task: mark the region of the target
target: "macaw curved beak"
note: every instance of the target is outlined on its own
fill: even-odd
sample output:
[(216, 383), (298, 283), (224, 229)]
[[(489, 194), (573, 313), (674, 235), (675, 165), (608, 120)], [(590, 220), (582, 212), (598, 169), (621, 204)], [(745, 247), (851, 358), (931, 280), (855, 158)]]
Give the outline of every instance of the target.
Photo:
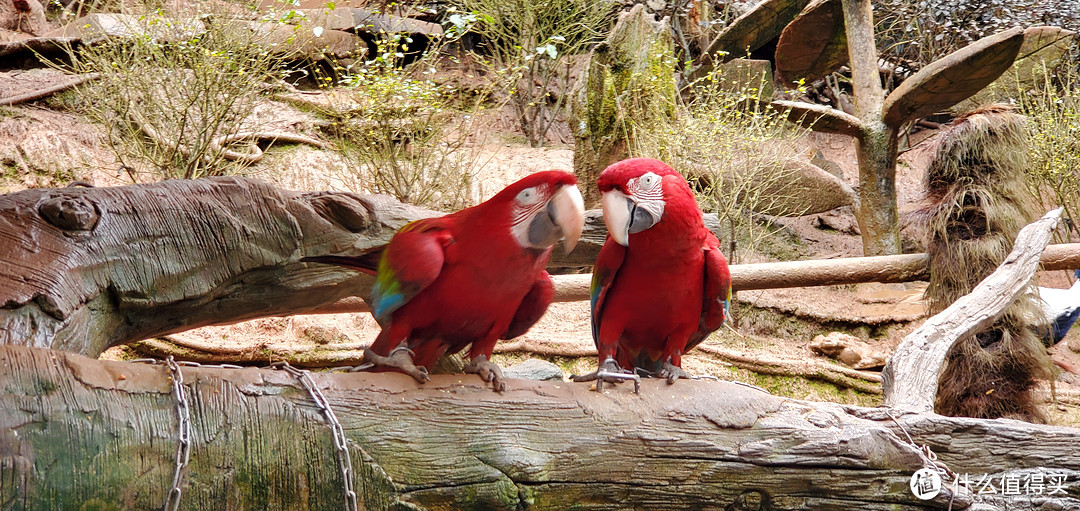
[(566, 253), (570, 253), (575, 247), (582, 233), (584, 225), (584, 204), (582, 195), (577, 185), (566, 185), (549, 201), (548, 208), (555, 223), (562, 230), (565, 240), (564, 245)]
[(602, 205), (604, 221), (610, 235), (614, 241), (624, 246), (628, 246), (629, 240), (629, 235), (643, 231), (658, 223), (663, 213), (663, 201), (653, 201), (646, 203), (639, 203), (632, 197), (625, 194), (618, 190), (610, 190), (602, 194)]
[(538, 248), (546, 248), (557, 242), (559, 238), (565, 238), (565, 252), (569, 253), (576, 245), (581, 235), (584, 225), (584, 202), (580, 191), (576, 185), (564, 185), (533, 218), (528, 227), (528, 239), (531, 246)]

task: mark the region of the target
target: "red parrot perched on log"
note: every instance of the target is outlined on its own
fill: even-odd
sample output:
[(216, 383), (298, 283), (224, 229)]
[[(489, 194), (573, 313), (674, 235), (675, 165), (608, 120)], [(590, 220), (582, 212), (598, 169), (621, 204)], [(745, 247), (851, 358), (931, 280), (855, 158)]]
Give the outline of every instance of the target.
[(539, 172), (519, 180), (481, 204), (441, 217), (415, 221), (401, 228), (387, 245), (357, 257), (341, 256), (304, 257), (302, 261), (342, 265), (377, 275), (370, 310), (383, 329), (363, 358), (377, 370), (399, 370), (422, 383), (428, 381), (427, 369), (443, 354), (459, 352), (471, 343), (465, 370), (493, 383), (495, 391), (505, 390), (501, 369), (489, 361), (497, 340), (523, 335), (543, 314), (554, 296), (554, 286), (545, 268), (553, 246), (563, 236), (568, 253), (576, 244), (584, 225), (583, 200), (574, 175), (558, 171)]
[(684, 177), (661, 161), (635, 157), (612, 164), (598, 178), (605, 222), (609, 234), (595, 264), (591, 289), (592, 330), (599, 357), (599, 369), (593, 373), (573, 377), (574, 381), (597, 381), (598, 391), (604, 382), (634, 379), (636, 388), (639, 373), (666, 378), (669, 384), (690, 376), (681, 369), (681, 356), (723, 325), (731, 294), (731, 280), (727, 263), (719, 248), (719, 241), (704, 225), (701, 211)]

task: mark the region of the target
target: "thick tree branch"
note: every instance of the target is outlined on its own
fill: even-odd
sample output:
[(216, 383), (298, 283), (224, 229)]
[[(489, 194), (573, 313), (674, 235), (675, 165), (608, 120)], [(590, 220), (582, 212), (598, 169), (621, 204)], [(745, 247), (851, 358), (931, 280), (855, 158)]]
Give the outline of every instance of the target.
[(294, 193), (259, 181), (241, 178), (214, 178), (109, 188), (36, 189), (0, 196), (0, 321), (0, 343), (50, 347), (94, 356), (110, 346), (207, 325), (228, 323), (270, 315), (298, 313), (369, 289), (373, 278), (354, 271), (299, 263), (302, 256), (329, 253), (356, 253), (387, 242), (394, 231), (407, 222), (436, 213), (405, 205), (384, 196), (362, 196), (344, 193)]

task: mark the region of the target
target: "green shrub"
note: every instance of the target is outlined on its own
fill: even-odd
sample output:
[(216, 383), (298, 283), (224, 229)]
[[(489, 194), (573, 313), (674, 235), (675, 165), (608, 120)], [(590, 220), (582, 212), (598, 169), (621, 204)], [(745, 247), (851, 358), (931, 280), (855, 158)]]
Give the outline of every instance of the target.
[(542, 146), (547, 132), (558, 120), (566, 105), (571, 63), (569, 57), (584, 53), (590, 45), (602, 39), (615, 17), (616, 4), (610, 0), (450, 0), (455, 10), (471, 14), (478, 20), (470, 29), (481, 37), (481, 59), (498, 73), (511, 74), (510, 102), (528, 142), (533, 147)]
[(1029, 90), (1015, 91), (1012, 95), (1022, 114), (1027, 117), (1026, 125), (1030, 155), (1027, 172), (1032, 190), (1047, 207), (1063, 206), (1067, 226), (1073, 231), (1065, 237), (1074, 239), (1080, 235), (1080, 189), (1080, 105), (1080, 75), (1077, 71), (1078, 61), (1075, 54), (1054, 70), (1043, 70), (1044, 79)]
[(490, 89), (464, 91), (449, 82), (438, 83), (435, 79), (435, 65), (447, 40), (436, 40), (420, 58), (408, 64), (404, 64), (406, 50), (411, 41), (407, 35), (384, 34), (378, 42), (376, 55), (363, 66), (353, 68), (340, 84), (347, 94), (348, 104), (340, 103), (329, 114), (335, 118), (336, 144), (346, 159), (345, 179), (353, 189), (392, 195), (401, 201), (442, 210), (457, 210), (475, 202), (474, 185), (475, 177), (483, 165), (477, 115), (483, 110), (490, 96)]
[(170, 11), (143, 9), (126, 28), (129, 37), (111, 37), (101, 42), (71, 50), (72, 68), (78, 73), (96, 73), (100, 78), (76, 89), (84, 113), (106, 129), (106, 140), (124, 168), (137, 169), (148, 165), (162, 178), (185, 178), (234, 173), (246, 163), (228, 161), (229, 139), (236, 134), (261, 98), (264, 83), (280, 70), (282, 56), (270, 52), (266, 35), (251, 29), (246, 23), (228, 21), (226, 13), (203, 9), (205, 5), (194, 3), (181, 10)]

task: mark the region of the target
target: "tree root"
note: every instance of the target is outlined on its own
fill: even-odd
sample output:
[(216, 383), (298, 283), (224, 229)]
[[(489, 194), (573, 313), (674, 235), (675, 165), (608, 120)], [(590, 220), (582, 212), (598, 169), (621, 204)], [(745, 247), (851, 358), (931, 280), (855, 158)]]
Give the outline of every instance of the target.
[(229, 364), (262, 365), (284, 361), (299, 367), (330, 367), (358, 365), (363, 356), (363, 346), (351, 345), (290, 346), (277, 344), (269, 344), (238, 348), (221, 347), (175, 336), (165, 336), (160, 338), (141, 341), (130, 345), (130, 349), (141, 356), (165, 358), (171, 355), (180, 360), (196, 362), (203, 364)]
[(871, 394), (882, 394), (880, 375), (874, 373), (852, 369), (816, 360), (786, 360), (772, 357), (754, 356), (715, 346), (702, 344), (696, 348), (736, 367), (762, 374), (796, 377), (820, 380), (839, 386)]

